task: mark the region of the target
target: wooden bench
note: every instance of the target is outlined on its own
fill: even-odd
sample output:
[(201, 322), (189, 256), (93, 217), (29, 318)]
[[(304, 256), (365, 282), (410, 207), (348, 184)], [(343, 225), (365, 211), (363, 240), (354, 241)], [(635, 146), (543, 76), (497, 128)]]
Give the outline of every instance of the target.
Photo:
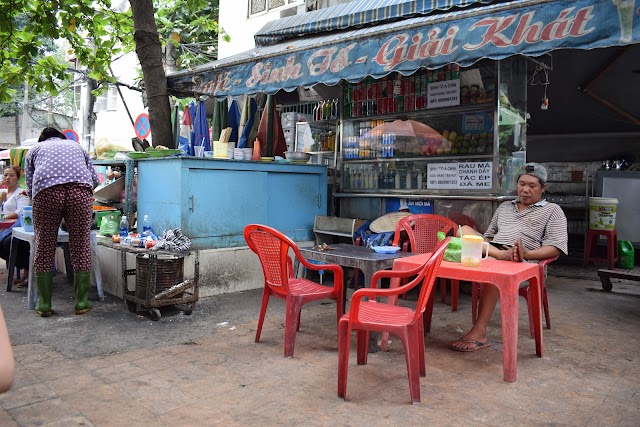
[(355, 232), (366, 220), (316, 215), (314, 222), (313, 231), (316, 238), (316, 244), (321, 244), (325, 243), (329, 244), (342, 242), (354, 244), (354, 240), (353, 236)]
[(612, 284), (610, 279), (613, 278), (629, 280), (636, 281), (640, 281), (640, 266), (636, 266), (631, 269), (617, 269), (613, 270), (607, 269), (598, 269), (598, 275), (601, 281), (603, 290), (608, 292), (612, 290)]

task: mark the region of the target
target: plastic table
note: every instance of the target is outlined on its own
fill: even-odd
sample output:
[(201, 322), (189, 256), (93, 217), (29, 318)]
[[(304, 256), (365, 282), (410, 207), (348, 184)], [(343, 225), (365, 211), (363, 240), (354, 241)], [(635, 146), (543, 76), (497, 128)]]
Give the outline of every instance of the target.
[[(25, 241), (29, 243), (30, 247), (27, 301), (27, 308), (31, 310), (35, 309), (35, 304), (37, 296), (37, 289), (35, 285), (35, 271), (33, 267), (35, 256), (35, 232), (25, 231), (23, 227), (14, 227), (12, 230), (12, 242), (16, 239)], [(97, 241), (96, 232), (92, 230), (90, 239), (91, 245), (92, 268), (91, 271), (92, 281), (96, 285), (100, 301), (104, 301), (104, 295), (102, 287), (99, 260), (97, 254)], [(15, 249), (17, 246), (12, 244), (11, 249), (9, 272), (8, 285), (7, 290), (10, 291), (13, 278), (13, 268), (17, 253)], [(66, 231), (59, 230), (57, 244), (68, 244), (69, 240), (69, 235)], [(67, 274), (70, 278), (70, 262), (67, 262)]]
[[(543, 357), (543, 345), (541, 311), (541, 294), (538, 264), (523, 262), (514, 262), (484, 259), (479, 267), (466, 267), (459, 263), (443, 261), (437, 273), (437, 277), (490, 284), (498, 288), (500, 296), (500, 306), (503, 340), (503, 368), (504, 380), (508, 382), (515, 382), (516, 378), (518, 331), (518, 309), (519, 287), (520, 283), (529, 280), (531, 291), (534, 328), (534, 334), (537, 356)], [(432, 254), (428, 253), (405, 258), (396, 259), (393, 263), (393, 270), (408, 270), (424, 264)], [(431, 316), (432, 304), (429, 304), (425, 316)], [(398, 286), (398, 280), (394, 279), (390, 286)]]

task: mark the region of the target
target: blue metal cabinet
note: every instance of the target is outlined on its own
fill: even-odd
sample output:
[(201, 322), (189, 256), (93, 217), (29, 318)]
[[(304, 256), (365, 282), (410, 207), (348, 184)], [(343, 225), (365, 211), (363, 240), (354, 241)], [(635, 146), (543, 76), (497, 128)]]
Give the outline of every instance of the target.
[(313, 222), (316, 215), (327, 215), (327, 171), (325, 166), (309, 165), (295, 165), (272, 163), (210, 159), (182, 158), (144, 159), (138, 162), (138, 215), (148, 214), (153, 229), (157, 231), (178, 227), (192, 240), (194, 249), (246, 246), (243, 235), (244, 227), (250, 223), (259, 223), (271, 226), (283, 232), (296, 241), (313, 239)]

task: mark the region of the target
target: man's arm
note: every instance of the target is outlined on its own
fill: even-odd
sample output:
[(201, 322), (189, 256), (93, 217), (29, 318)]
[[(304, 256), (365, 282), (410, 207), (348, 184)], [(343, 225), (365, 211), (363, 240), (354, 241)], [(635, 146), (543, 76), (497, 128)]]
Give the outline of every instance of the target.
[[(541, 260), (561, 255), (562, 251), (556, 247), (550, 245), (546, 245), (534, 250), (528, 250), (523, 246), (523, 256), (524, 260)], [(514, 250), (512, 256), (515, 262), (521, 261), (518, 254), (518, 250)], [(519, 247), (520, 242), (516, 240), (514, 247), (515, 248)]]

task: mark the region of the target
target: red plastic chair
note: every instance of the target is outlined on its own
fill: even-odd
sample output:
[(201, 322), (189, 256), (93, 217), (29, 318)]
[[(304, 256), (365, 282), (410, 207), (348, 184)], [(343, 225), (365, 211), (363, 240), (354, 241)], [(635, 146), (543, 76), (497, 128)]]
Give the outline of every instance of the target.
[(460, 212), (454, 211), (450, 211), (447, 213), (447, 217), (460, 226), (464, 226), (464, 225), (468, 226), (472, 228), (480, 233), (482, 233), (480, 228), (474, 219)]
[[(344, 310), (343, 287), (343, 271), (340, 266), (333, 264), (312, 264), (302, 256), (296, 244), (285, 235), (270, 227), (256, 224), (250, 224), (244, 228), (244, 236), (250, 249), (258, 255), (265, 278), (263, 295), (255, 341), (259, 342), (261, 331), (270, 296), (286, 300), (286, 310), (284, 352), (285, 357), (293, 357), (296, 333), (299, 329), (301, 308), (305, 304), (316, 300), (327, 299), (335, 300), (337, 304), (336, 313), (338, 321)], [(309, 280), (301, 278), (294, 278), (291, 258), (288, 255), (290, 248), (303, 266), (312, 270), (323, 270), (333, 272), (334, 283), (332, 287), (321, 285)]]
[[(550, 258), (544, 259), (539, 262), (539, 272), (542, 295), (542, 302), (547, 329), (551, 328), (550, 316), (549, 312), (547, 292), (545, 284), (545, 269), (548, 264), (558, 259), (558, 255)], [(526, 299), (527, 305), (531, 338), (534, 338), (534, 330), (532, 314), (531, 295), (530, 287), (527, 283), (527, 285), (519, 289), (519, 295)], [(473, 283), (472, 290), (472, 321), (475, 325), (477, 318), (477, 307), (480, 296), (481, 283)]]
[[(442, 231), (446, 234), (450, 233), (455, 234), (457, 229), (457, 225), (449, 219), (439, 215), (431, 214), (414, 214), (401, 219), (396, 225), (393, 244), (397, 246), (399, 242), (401, 231), (405, 230), (408, 236), (408, 241), (405, 241), (402, 250), (417, 253), (424, 253), (433, 252), (438, 245), (437, 232)], [(452, 311), (457, 311), (459, 290), (459, 281), (455, 280), (451, 280), (452, 304)], [(439, 282), (441, 302), (444, 303), (446, 299), (446, 280), (442, 278)]]
[[(357, 290), (352, 296), (350, 310), (339, 320), (338, 333), (339, 339), (338, 396), (346, 400), (347, 377), (351, 334), (352, 330), (357, 330), (357, 363), (364, 366), (367, 362), (370, 335), (371, 331), (392, 333), (400, 337), (404, 347), (412, 403), (420, 402), (420, 389), (419, 376), (426, 376), (423, 322), (422, 318), (427, 302), (432, 291), (437, 272), (443, 257), (446, 244), (442, 244), (424, 265), (409, 271), (401, 271), (385, 270), (376, 272), (372, 278), (371, 287)], [(422, 287), (414, 310), (406, 307), (376, 302), (377, 297), (394, 297), (415, 287), (421, 283)], [(377, 284), (381, 278), (408, 278), (416, 275), (418, 276), (407, 284), (393, 289), (376, 289)]]

